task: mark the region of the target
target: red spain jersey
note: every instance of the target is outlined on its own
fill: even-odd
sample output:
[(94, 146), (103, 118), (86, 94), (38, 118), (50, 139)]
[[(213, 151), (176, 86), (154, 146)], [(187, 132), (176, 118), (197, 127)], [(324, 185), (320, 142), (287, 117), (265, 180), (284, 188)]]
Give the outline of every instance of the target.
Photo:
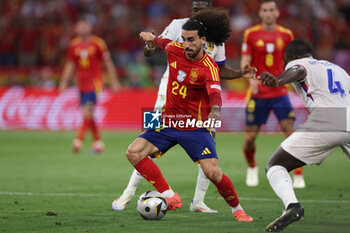
[(204, 52), (204, 56), (198, 61), (190, 61), (185, 55), (185, 51), (183, 43), (176, 42), (166, 39), (156, 38), (156, 42), (159, 47), (166, 50), (168, 59), (169, 69), (169, 78), (167, 88), (166, 102), (163, 108), (162, 116), (168, 126), (181, 130), (190, 130), (197, 129), (197, 127), (186, 126), (182, 127), (178, 125), (170, 124), (169, 121), (175, 122), (180, 121), (187, 121), (187, 119), (198, 121), (206, 121), (211, 110), (209, 94), (216, 92), (221, 95), (221, 90), (218, 67), (213, 59), (209, 57), (207, 53)]
[(103, 56), (109, 56), (109, 53), (106, 44), (103, 39), (96, 36), (92, 36), (86, 41), (82, 41), (81, 38), (77, 37), (71, 40), (68, 51), (68, 59), (74, 62), (77, 68), (77, 84), (81, 92), (88, 92), (97, 91), (97, 92), (101, 91), (103, 86), (103, 82), (101, 62), (103, 60)]
[[(251, 65), (257, 68), (257, 76), (262, 72), (268, 72), (272, 74), (277, 77), (279, 75), (284, 71), (284, 52), (286, 47), (294, 38), (292, 33), (290, 30), (278, 25), (277, 26), (275, 31), (271, 32), (264, 31), (262, 28), (262, 25), (256, 25), (245, 30), (242, 47), (242, 54), (251, 56), (252, 60)], [(268, 87), (262, 84), (259, 85), (258, 93), (252, 94), (251, 97), (258, 98), (272, 98), (282, 96), (288, 94), (287, 88), (283, 86), (276, 88), (272, 87)]]

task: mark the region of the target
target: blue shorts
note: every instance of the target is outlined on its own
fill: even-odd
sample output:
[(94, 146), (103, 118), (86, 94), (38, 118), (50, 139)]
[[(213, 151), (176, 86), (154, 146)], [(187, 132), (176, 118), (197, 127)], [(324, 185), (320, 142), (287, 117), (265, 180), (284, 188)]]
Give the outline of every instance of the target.
[(96, 94), (93, 90), (93, 92), (80, 93), (80, 102), (81, 106), (83, 106), (87, 104), (87, 103), (91, 103), (96, 104), (96, 99), (97, 101)]
[(165, 128), (158, 130), (148, 130), (143, 134), (138, 137), (144, 138), (158, 148), (161, 153), (164, 153), (177, 144), (179, 144), (187, 153), (194, 162), (198, 162), (200, 160), (208, 158), (218, 158), (217, 155), (214, 140), (209, 130), (205, 128), (187, 131), (178, 130), (173, 128)]
[(247, 103), (246, 110), (246, 117), (245, 119), (246, 125), (261, 125), (266, 123), (270, 112), (272, 109), (279, 122), (286, 119), (295, 119), (295, 117), (291, 103), (288, 96), (280, 96), (282, 97), (270, 98), (268, 99), (250, 98)]

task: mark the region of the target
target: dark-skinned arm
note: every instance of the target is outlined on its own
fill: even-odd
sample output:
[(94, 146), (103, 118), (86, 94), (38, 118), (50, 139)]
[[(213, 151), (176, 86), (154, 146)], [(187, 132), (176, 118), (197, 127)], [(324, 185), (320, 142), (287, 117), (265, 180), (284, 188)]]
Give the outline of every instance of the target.
[(280, 75), (276, 77), (271, 74), (266, 72), (262, 72), (259, 76), (258, 78), (261, 82), (267, 86), (272, 87), (279, 87), (284, 85), (288, 83), (295, 82), (303, 79), (306, 77), (307, 73), (304, 67), (300, 65), (295, 65), (286, 70)]
[(158, 47), (149, 48), (147, 45), (145, 45), (144, 50), (144, 54), (146, 57), (150, 57), (152, 56), (162, 50)]
[(257, 71), (255, 67), (252, 67), (249, 65), (248, 64), (241, 69), (239, 70), (235, 70), (227, 66), (225, 62), (224, 64), (219, 65), (219, 71), (220, 79), (226, 79), (230, 80), (239, 78), (243, 77), (247, 79), (254, 78), (255, 76), (256, 71)]
[(219, 65), (219, 74), (221, 79), (234, 79), (242, 77), (242, 73), (241, 70), (235, 70), (227, 66), (225, 62), (224, 64)]

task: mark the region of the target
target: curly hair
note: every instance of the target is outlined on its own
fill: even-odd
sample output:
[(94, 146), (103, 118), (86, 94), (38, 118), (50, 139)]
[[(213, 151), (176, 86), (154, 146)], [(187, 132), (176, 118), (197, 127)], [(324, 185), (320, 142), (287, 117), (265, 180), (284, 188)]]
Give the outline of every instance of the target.
[(230, 19), (227, 10), (222, 8), (211, 8), (200, 11), (200, 13), (192, 17), (183, 25), (182, 29), (187, 30), (198, 30), (199, 37), (205, 36), (208, 42), (212, 42), (216, 45), (222, 45), (230, 36), (231, 28)]

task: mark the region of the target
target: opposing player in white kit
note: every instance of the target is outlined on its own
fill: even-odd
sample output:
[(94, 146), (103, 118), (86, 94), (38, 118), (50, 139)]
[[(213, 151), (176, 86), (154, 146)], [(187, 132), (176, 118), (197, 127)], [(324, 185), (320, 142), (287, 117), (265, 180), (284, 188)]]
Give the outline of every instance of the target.
[(350, 158), (350, 117), (346, 114), (350, 115), (350, 77), (343, 69), (336, 65), (327, 61), (321, 60), (317, 60), (312, 57), (312, 49), (308, 42), (300, 39), (296, 39), (287, 46), (284, 57), (286, 65), (285, 71), (277, 78), (268, 73), (262, 73), (258, 78), (266, 85), (276, 87), (289, 83), (291, 83), (307, 108), (310, 112), (307, 121), (302, 125), (290, 136), (281, 143), (281, 145), (271, 157), (266, 165), (267, 177), (271, 186), (276, 194), (283, 202), (286, 209), (282, 215), (267, 226), (266, 230), (270, 232), (281, 231), (292, 222), (300, 220), (304, 215), (304, 209), (297, 199), (294, 192), (291, 179), (288, 172), (296, 168), (306, 165), (317, 164), (321, 164), (336, 148), (341, 147), (345, 154)]
[[(221, 79), (233, 79), (242, 77), (249, 78), (253, 77), (255, 74), (255, 68), (248, 66), (245, 67), (241, 70), (234, 70), (226, 66), (225, 48), (224, 45), (219, 46), (206, 42), (205, 48), (204, 48), (207, 54), (212, 57), (219, 67), (219, 74)], [(211, 213), (217, 213), (217, 211), (210, 208), (204, 203), (204, 198), (210, 183), (210, 181), (205, 175), (200, 166), (198, 164), (199, 170), (194, 197), (190, 205), (190, 211), (194, 212)], [(134, 195), (137, 187), (139, 185), (140, 181), (144, 179), (136, 170), (134, 170), (130, 179), (127, 187), (123, 192), (122, 196), (113, 201), (112, 208), (117, 211), (122, 211), (130, 201)], [(172, 41), (183, 42), (181, 37), (182, 27), (189, 18), (182, 19), (175, 19), (168, 25), (160, 36), (162, 38), (166, 38), (172, 40)], [(161, 80), (158, 92), (158, 96), (155, 105), (155, 109), (162, 109), (163, 105), (165, 104), (169, 71), (169, 63)], [(191, 10), (192, 16), (198, 13), (202, 10), (209, 8), (212, 4), (211, 0), (192, 0), (192, 6)], [(154, 48), (150, 50), (146, 45), (144, 50), (145, 56), (151, 56), (159, 51)], [(215, 137), (215, 131), (212, 130), (212, 133)]]

